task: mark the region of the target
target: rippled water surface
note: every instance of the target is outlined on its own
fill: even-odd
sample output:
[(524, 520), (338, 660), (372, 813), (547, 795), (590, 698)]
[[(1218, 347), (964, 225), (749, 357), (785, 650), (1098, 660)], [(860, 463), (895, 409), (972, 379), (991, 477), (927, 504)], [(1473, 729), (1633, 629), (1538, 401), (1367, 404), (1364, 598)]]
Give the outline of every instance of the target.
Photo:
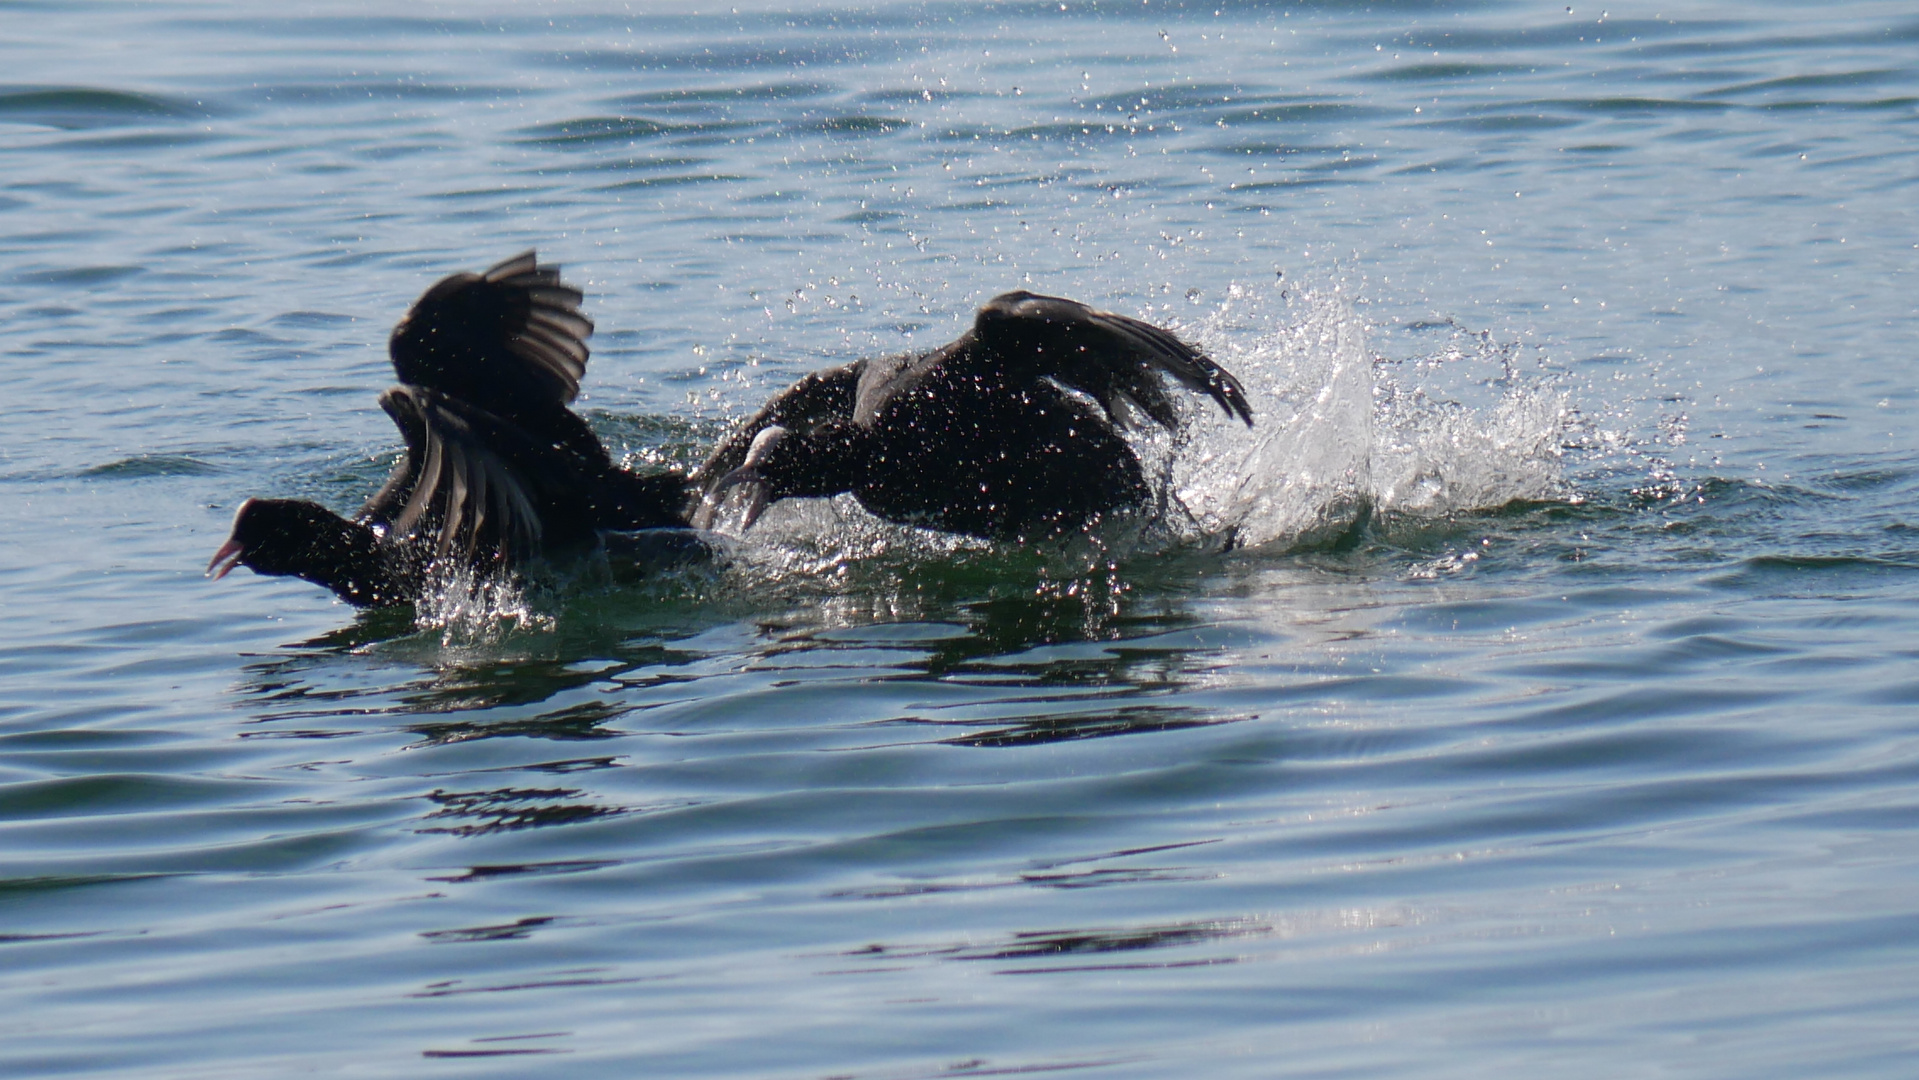
[[(0, 1), (0, 314), (6, 390), (0, 464), (0, 1067), (8, 1075), (935, 1077), (1060, 1072), (1104, 1076), (1910, 1076), (1919, 1034), (1919, 21), (1910, 4), (986, 3), (661, 11), (648, 5), (61, 4)], [(360, 616), (298, 580), (200, 576), (240, 498), (264, 493), (356, 507), (388, 467), (398, 438), (378, 408), (387, 328), (433, 279), (535, 246), (585, 288), (598, 331), (583, 409), (636, 468), (693, 461), (742, 412), (810, 368), (950, 340), (982, 299), (1013, 286), (1069, 295), (1176, 327), (1244, 377), (1260, 422), (1250, 433), (1197, 411), (1185, 435), (1142, 440), (1166, 499), (1147, 527), (1038, 551), (956, 542), (877, 524), (845, 504), (783, 504), (719, 567), (622, 585), (576, 579), (487, 604)]]

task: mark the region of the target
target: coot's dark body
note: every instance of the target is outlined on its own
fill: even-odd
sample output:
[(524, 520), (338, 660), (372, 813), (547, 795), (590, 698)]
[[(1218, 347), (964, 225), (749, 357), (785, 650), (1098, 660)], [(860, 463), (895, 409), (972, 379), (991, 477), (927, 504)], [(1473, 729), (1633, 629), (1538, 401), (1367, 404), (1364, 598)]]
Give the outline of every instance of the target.
[(636, 475), (619, 468), (583, 420), (569, 409), (585, 369), (592, 324), (578, 309), (583, 296), (528, 251), (479, 274), (456, 273), (430, 288), (394, 330), (388, 349), (401, 382), (379, 398), (405, 439), (406, 450), (385, 486), (350, 520), (305, 501), (252, 499), (240, 506), (231, 536), (209, 567), (219, 577), (236, 564), (267, 574), (300, 576), (359, 606), (387, 606), (419, 599), (437, 568), (488, 574), (519, 569), (534, 559), (590, 550), (602, 531), (682, 526), (687, 482), (678, 474)]
[(994, 298), (980, 309), (973, 328), (953, 343), (927, 353), (871, 359), (809, 376), (775, 398), (724, 442), (695, 476), (705, 497), (694, 522), (709, 524), (727, 488), (748, 487), (748, 526), (766, 504), (784, 497), (853, 494), (867, 510), (889, 520), (991, 538), (1014, 539), (1072, 531), (1108, 511), (1140, 505), (1150, 494), (1138, 458), (1118, 428), (1128, 404), (1169, 429), (1180, 422), (1161, 375), (1209, 396), (1229, 414), (1251, 424), (1251, 411), (1234, 376), (1164, 329), (1061, 299), (1017, 291)]

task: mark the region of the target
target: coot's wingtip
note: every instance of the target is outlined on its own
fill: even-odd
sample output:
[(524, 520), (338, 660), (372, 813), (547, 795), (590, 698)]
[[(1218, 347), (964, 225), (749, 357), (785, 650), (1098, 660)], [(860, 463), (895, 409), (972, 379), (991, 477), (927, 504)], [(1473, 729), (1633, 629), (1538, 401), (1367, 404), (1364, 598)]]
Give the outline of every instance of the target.
[(557, 275), (560, 267), (552, 266), (541, 267), (538, 260), (536, 248), (530, 247), (497, 263), (485, 270), (481, 276), (489, 282), (497, 282), (530, 273), (540, 269), (545, 269)]

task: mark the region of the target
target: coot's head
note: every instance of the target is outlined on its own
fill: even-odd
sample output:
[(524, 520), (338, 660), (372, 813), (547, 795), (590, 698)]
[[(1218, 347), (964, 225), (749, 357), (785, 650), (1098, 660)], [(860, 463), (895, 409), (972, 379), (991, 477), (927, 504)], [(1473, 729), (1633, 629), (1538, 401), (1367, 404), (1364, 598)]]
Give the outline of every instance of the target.
[(216, 552), (206, 571), (215, 579), (223, 578), (235, 565), (244, 565), (260, 574), (278, 576), (309, 576), (317, 559), (338, 558), (352, 548), (352, 524), (315, 503), (298, 500), (249, 498), (238, 507), (228, 540)]
[(718, 509), (732, 487), (744, 487), (747, 493), (746, 512), (740, 529), (750, 528), (767, 506), (784, 498), (830, 496), (856, 489), (860, 477), (864, 444), (861, 429), (834, 418), (797, 431), (778, 425), (768, 426), (756, 435), (741, 466), (714, 481), (692, 518), (696, 528), (712, 528)]

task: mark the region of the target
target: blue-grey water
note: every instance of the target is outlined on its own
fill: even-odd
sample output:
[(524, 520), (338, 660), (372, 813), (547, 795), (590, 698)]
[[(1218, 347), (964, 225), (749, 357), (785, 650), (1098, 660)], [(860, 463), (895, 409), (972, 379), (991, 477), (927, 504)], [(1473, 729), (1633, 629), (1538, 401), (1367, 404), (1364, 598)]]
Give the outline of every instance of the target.
[[(1304, 3), (1162, 0), (662, 7), (605, 2), (414, 5), (0, 0), (0, 1071), (10, 1076), (1333, 1077), (1911, 1077), (1919, 1047), (1919, 20), (1911, 3)], [(1198, 411), (1186, 436), (1142, 440), (1168, 497), (1150, 533), (1032, 552), (911, 534), (834, 503), (782, 505), (721, 566), (617, 586), (590, 578), (403, 614), (359, 615), (302, 581), (201, 573), (245, 495), (311, 496), (349, 512), (380, 481), (399, 440), (378, 407), (389, 326), (433, 279), (532, 247), (566, 267), (599, 325), (583, 408), (617, 452), (642, 469), (695, 460), (732, 419), (813, 367), (950, 340), (980, 300), (1014, 286), (1068, 295), (1175, 326), (1243, 375), (1261, 423), (1250, 432)]]

